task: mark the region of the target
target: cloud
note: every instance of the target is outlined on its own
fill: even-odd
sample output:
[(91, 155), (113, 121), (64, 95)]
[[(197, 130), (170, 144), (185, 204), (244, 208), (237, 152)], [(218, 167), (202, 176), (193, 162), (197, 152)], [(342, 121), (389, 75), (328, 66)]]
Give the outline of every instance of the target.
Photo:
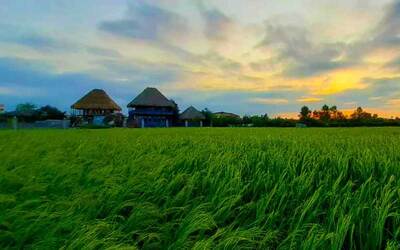
[(86, 50), (90, 53), (101, 57), (116, 58), (120, 58), (121, 56), (121, 55), (118, 51), (110, 49), (101, 48), (97, 47), (87, 47)]
[(260, 104), (277, 105), (284, 104), (288, 104), (289, 102), (289, 100), (282, 98), (254, 98), (250, 99), (250, 102)]
[(347, 58), (353, 58), (353, 60), (359, 60), (363, 58), (367, 54), (377, 50), (388, 49), (400, 49), (400, 1), (396, 0), (384, 7), (384, 14), (380, 21), (368, 32), (358, 40), (348, 45), (347, 52)]
[(15, 84), (6, 83), (2, 83), (0, 82), (3, 85), (10, 85), (7, 87), (0, 87), (0, 96), (4, 96), (21, 97), (42, 97), (45, 95), (45, 91), (40, 91), (37, 89), (33, 87), (14, 86)]
[(112, 79), (118, 82), (121, 82), (125, 84), (132, 85), (139, 86), (143, 88), (147, 86), (162, 86), (169, 83), (177, 81), (180, 77), (182, 73), (182, 69), (177, 65), (160, 64), (147, 62), (143, 61), (130, 61), (122, 60), (118, 61), (112, 60), (100, 60), (95, 63), (104, 69), (107, 79)]
[(399, 57), (389, 62), (384, 65), (385, 68), (397, 71), (400, 71), (400, 57)]
[[(272, 61), (282, 62), (286, 64), (286, 66), (281, 75), (289, 77), (308, 77), (312, 76), (335, 69), (341, 68), (349, 65), (349, 63), (341, 61), (340, 58), (343, 54), (345, 45), (337, 43), (317, 43), (312, 41), (310, 32), (306, 29), (298, 26), (273, 24), (272, 22), (266, 22), (266, 33), (263, 39), (255, 48), (268, 49), (272, 49), (276, 54)], [(253, 62), (253, 69), (260, 69), (259, 64)]]
[(367, 98), (372, 101), (379, 101), (384, 99), (384, 97), (382, 96), (375, 96)]
[(218, 42), (222, 42), (227, 40), (230, 32), (234, 29), (235, 24), (233, 20), (219, 10), (214, 8), (208, 9), (202, 4), (199, 5), (200, 12), (205, 21), (204, 34), (206, 38), (212, 41)]
[[(294, 77), (298, 78), (315, 76), (336, 70), (355, 66), (359, 66), (367, 64), (363, 60), (368, 54), (378, 50), (400, 49), (400, 1), (397, 0), (385, 7), (384, 15), (378, 23), (366, 33), (357, 39), (350, 42), (318, 42), (309, 28), (291, 24), (283, 24), (273, 21), (267, 21), (265, 24), (265, 34), (263, 39), (258, 44), (256, 48), (275, 52), (274, 56), (268, 60), (255, 62), (250, 66), (255, 70), (261, 71), (270, 69), (264, 63), (272, 64), (272, 62), (284, 64), (282, 72), (280, 74), (284, 77)], [(394, 69), (399, 69), (400, 61), (396, 60), (385, 66)]]
[(0, 87), (0, 95), (10, 95), (15, 93), (15, 92), (12, 88), (8, 87)]
[(313, 97), (301, 97), (303, 98), (299, 98), (295, 101), (302, 103), (311, 103), (320, 102), (324, 99), (323, 98)]
[(386, 13), (379, 24), (375, 30), (376, 34), (374, 40), (374, 44), (378, 44), (382, 46), (396, 47), (396, 48), (400, 46), (400, 36), (399, 38), (400, 30), (400, 1), (396, 0), (391, 4), (386, 7)]
[[(68, 111), (71, 104), (91, 89), (96, 88), (101, 88), (106, 90), (111, 96), (129, 100), (129, 99), (140, 91), (136, 86), (127, 86), (121, 85), (116, 88), (114, 82), (101, 80), (84, 73), (80, 73), (56, 74), (50, 69), (38, 61), (24, 60), (13, 58), (0, 58), (0, 82), (3, 93), (1, 100), (8, 107), (12, 107), (21, 102), (32, 102), (38, 105), (43, 105), (50, 104), (58, 107), (63, 110)], [(127, 103), (119, 103), (123, 106)]]
[(62, 51), (73, 52), (79, 51), (79, 46), (70, 42), (52, 37), (52, 36), (39, 33), (25, 33), (13, 32), (5, 30), (4, 32), (0, 32), (0, 41), (25, 46), (43, 53), (51, 53), (58, 52)]
[(119, 37), (159, 42), (167, 40), (172, 37), (177, 36), (184, 36), (188, 29), (185, 18), (169, 10), (164, 9), (154, 5), (151, 5), (142, 0), (138, 0), (130, 3), (125, 17), (119, 20), (109, 21), (105, 21), (99, 24), (99, 29)]
[(388, 77), (384, 78), (368, 78), (363, 80), (368, 84), (368, 91), (372, 93), (379, 94), (379, 95), (388, 97), (393, 95), (400, 94), (400, 77)]
[(396, 99), (391, 99), (387, 101), (387, 104), (393, 106), (400, 107), (400, 98)]
[(241, 63), (238, 62), (225, 57), (221, 55), (215, 51), (210, 51), (202, 55), (197, 55), (197, 57), (198, 63), (206, 67), (210, 67), (210, 69), (217, 68), (221, 70), (226, 72), (230, 72), (232, 71), (236, 72), (241, 71), (242, 67)]

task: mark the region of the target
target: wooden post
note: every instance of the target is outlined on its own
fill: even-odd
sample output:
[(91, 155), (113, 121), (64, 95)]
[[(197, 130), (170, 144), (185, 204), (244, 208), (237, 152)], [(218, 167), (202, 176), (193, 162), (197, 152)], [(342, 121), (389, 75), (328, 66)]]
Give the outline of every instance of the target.
[(169, 125), (169, 121), (170, 120), (166, 119), (166, 126), (168, 129)]
[(188, 120), (185, 120), (185, 127), (188, 127)]
[(203, 127), (203, 122), (204, 121), (200, 120), (200, 127)]

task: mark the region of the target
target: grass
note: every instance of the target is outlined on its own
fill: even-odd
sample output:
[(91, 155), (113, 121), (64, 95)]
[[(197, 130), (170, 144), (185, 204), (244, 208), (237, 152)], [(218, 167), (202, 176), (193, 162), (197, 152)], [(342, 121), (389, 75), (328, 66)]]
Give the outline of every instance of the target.
[(0, 131), (0, 248), (9, 249), (31, 248), (36, 249), (288, 249), (399, 249), (400, 242), (400, 128), (310, 129), (225, 129), (186, 129), (165, 129), (51, 130)]

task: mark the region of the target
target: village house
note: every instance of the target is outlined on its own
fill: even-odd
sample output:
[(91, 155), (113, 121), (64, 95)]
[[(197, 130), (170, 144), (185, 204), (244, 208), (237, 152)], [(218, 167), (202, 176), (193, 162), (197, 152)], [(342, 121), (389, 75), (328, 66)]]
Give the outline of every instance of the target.
[(203, 122), (206, 118), (203, 113), (202, 113), (192, 106), (191, 106), (185, 110), (181, 115), (180, 113), (179, 119), (182, 121), (184, 121), (185, 127), (196, 127), (200, 126), (201, 127), (203, 126)]
[(128, 126), (131, 127), (168, 127), (172, 126), (177, 118), (178, 113), (178, 109), (177, 105), (174, 101), (170, 100), (163, 95), (158, 89), (149, 87), (142, 92), (132, 101), (127, 105), (129, 111)]
[(82, 118), (85, 121), (89, 123), (99, 123), (99, 124), (103, 122), (105, 116), (119, 112), (122, 110), (111, 98), (104, 90), (100, 89), (94, 89), (88, 93), (71, 106), (72, 111), (72, 115)]

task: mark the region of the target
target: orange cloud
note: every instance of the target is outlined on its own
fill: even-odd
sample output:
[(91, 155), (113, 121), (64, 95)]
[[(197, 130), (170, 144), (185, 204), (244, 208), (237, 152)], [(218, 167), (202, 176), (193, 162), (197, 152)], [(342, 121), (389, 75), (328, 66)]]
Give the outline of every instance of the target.
[(287, 104), (290, 102), (286, 99), (282, 98), (254, 98), (249, 101), (251, 102), (261, 104), (267, 104), (274, 105), (283, 104)]
[(296, 100), (297, 102), (304, 103), (312, 103), (319, 102), (323, 100), (323, 98), (313, 97), (302, 97), (304, 98), (300, 98)]

